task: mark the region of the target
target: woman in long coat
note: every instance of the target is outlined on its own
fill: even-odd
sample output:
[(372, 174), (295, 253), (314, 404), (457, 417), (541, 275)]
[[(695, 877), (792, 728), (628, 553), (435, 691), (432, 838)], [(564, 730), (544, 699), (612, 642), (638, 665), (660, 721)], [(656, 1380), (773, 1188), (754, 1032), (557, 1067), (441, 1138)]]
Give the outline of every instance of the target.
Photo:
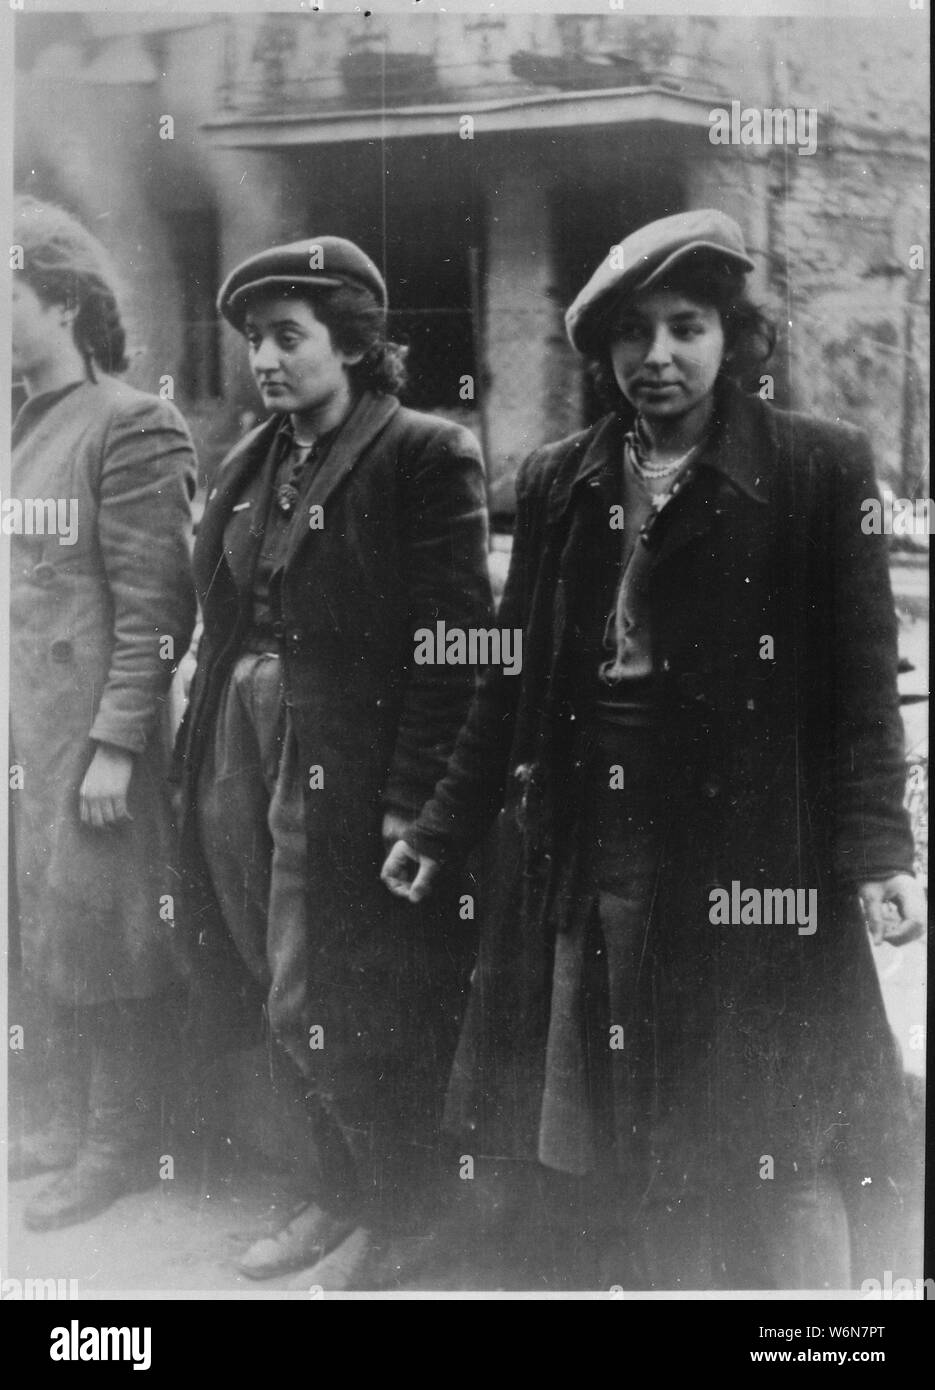
[(112, 375), (125, 369), (124, 332), (103, 248), (73, 217), (58, 209), (24, 198), (16, 206), (14, 240), (24, 256), (13, 282), (12, 346), (14, 369), (28, 392), (13, 426), (12, 495), (4, 501), (3, 529), (11, 536), (11, 789), (13, 941), (25, 984), (46, 1006), (44, 1025), (27, 1021), (24, 1053), (35, 1060), (37, 1027), (48, 1028), (47, 1115), (12, 1148), (11, 1177), (59, 1167), (65, 1169), (26, 1209), (26, 1223), (40, 1230), (85, 1218), (130, 1188), (158, 1178), (155, 1124), (163, 996), (175, 979), (173, 934), (178, 881), (165, 779), (168, 749), (167, 694), (173, 671), (190, 640), (196, 608), (190, 569), (190, 499), (194, 486), (194, 455), (186, 426), (172, 404), (132, 389)]
[(741, 391), (731, 378), (760, 365), (770, 345), (768, 327), (743, 294), (749, 262), (735, 222), (702, 209), (648, 225), (617, 246), (567, 312), (569, 335), (615, 393), (613, 410), (589, 430), (535, 452), (519, 472), (514, 553), (498, 622), (524, 631), (522, 681), (487, 675), (437, 791), (383, 868), (390, 891), (419, 902), (430, 890), (439, 864), (474, 845), (499, 812), (502, 865), (450, 1092), (450, 1123), (474, 1137), (474, 1151), (534, 1158), (561, 1174), (590, 1175), (609, 1156), (616, 1169), (620, 1231), (628, 1263), (607, 1266), (608, 1281), (647, 1287), (847, 1287), (850, 1279), (848, 1215), (868, 1180), (884, 1191), (894, 1168), (886, 1144), (901, 1121), (901, 1065), (885, 1016), (868, 940), (911, 940), (924, 920), (903, 796), (902, 736), (896, 689), (896, 640), (884, 541), (863, 533), (861, 502), (878, 494), (866, 439), (855, 429), (783, 412)]
[(307, 1119), (322, 1170), (309, 1178), (308, 1201), (282, 1229), (248, 1249), (239, 1268), (256, 1279), (313, 1263), (375, 1217), (374, 1195), (417, 1185), (418, 1165), (431, 1156), (475, 943), (452, 898), (414, 915), (387, 898), (377, 876), (383, 855), (425, 799), (443, 768), (474, 691), (475, 673), (469, 666), (418, 664), (418, 631), (441, 621), (461, 631), (486, 624), (490, 612), (484, 470), (476, 439), (460, 426), (404, 408), (395, 393), (402, 380), (400, 349), (386, 340), (386, 290), (379, 270), (360, 248), (341, 238), (323, 237), (263, 251), (232, 271), (219, 295), (220, 311), (244, 334), (253, 371), (270, 416), (225, 459), (209, 493), (195, 551), (195, 573), (205, 621), (197, 667), (179, 743), (189, 915), (200, 939), (201, 1018), (223, 1023), (267, 1019), (276, 1081)]

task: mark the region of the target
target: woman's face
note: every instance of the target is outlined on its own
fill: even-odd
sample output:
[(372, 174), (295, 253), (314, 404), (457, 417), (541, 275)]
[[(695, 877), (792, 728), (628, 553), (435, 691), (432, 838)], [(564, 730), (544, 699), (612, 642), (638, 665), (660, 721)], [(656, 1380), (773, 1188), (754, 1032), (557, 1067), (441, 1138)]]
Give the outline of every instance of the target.
[(725, 335), (719, 311), (676, 291), (660, 290), (637, 295), (622, 311), (615, 324), (610, 349), (610, 359), (619, 388), (630, 403), (647, 419), (675, 420), (695, 410), (711, 394), (725, 355)]
[(248, 343), (250, 365), (267, 409), (301, 416), (320, 412), (349, 389), (348, 366), (361, 359), (335, 348), (328, 329), (318, 319), (308, 301), (292, 297), (260, 298), (251, 305), (244, 322), (244, 333)]
[(33, 377), (50, 363), (58, 359), (64, 349), (69, 349), (73, 343), (72, 321), (73, 315), (61, 305), (47, 304), (41, 299), (21, 275), (14, 275), (11, 299), (11, 329), (12, 363), (15, 374), (24, 377)]

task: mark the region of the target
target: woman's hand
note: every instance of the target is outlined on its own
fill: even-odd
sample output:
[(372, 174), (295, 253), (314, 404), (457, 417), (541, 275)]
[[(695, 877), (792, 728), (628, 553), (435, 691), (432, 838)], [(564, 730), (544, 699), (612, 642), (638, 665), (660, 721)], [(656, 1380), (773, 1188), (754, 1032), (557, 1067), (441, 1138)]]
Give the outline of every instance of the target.
[(381, 871), (381, 879), (391, 893), (416, 904), (431, 893), (434, 881), (441, 871), (441, 865), (436, 861), (413, 850), (404, 840), (399, 839), (388, 854)]
[(133, 820), (127, 808), (127, 796), (133, 769), (134, 755), (127, 750), (111, 745), (99, 744), (82, 782), (79, 793), (80, 818), (83, 823), (98, 830)]
[(900, 873), (881, 881), (868, 881), (859, 885), (858, 891), (865, 918), (874, 946), (886, 941), (895, 946), (905, 944), (923, 936), (926, 931), (927, 907), (924, 889), (912, 875)]

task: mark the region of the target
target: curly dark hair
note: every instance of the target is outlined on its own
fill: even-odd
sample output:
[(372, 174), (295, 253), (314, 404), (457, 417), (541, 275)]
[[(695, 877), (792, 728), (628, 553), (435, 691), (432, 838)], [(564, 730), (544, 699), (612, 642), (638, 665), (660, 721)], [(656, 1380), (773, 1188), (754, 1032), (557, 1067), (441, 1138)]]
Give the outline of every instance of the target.
[[(405, 388), (408, 378), (405, 362), (409, 348), (387, 338), (387, 312), (368, 288), (345, 281), (341, 286), (316, 288), (305, 286), (284, 289), (283, 296), (304, 301), (328, 331), (334, 348), (348, 354), (363, 353), (362, 361), (348, 367), (348, 376), (355, 391), (370, 390), (379, 394), (400, 394)], [(268, 297), (269, 289), (259, 289), (256, 298)]]
[(93, 379), (95, 366), (107, 374), (124, 372), (130, 364), (126, 355), (126, 335), (117, 298), (116, 275), (104, 247), (72, 214), (54, 205), (23, 195), (14, 201), (13, 242), (23, 248), (23, 267), (20, 273), (44, 305), (62, 305), (76, 311), (72, 327), (75, 341)]
[[(718, 378), (731, 380), (742, 389), (749, 390), (757, 385), (760, 371), (774, 351), (777, 334), (775, 324), (763, 308), (754, 303), (747, 295), (745, 276), (715, 260), (687, 258), (660, 282), (651, 286), (652, 292), (667, 290), (718, 310), (725, 336), (725, 353)], [(587, 367), (601, 402), (609, 408), (619, 408), (624, 399), (617, 382), (610, 356), (613, 325), (638, 294), (639, 290), (614, 299), (611, 295), (592, 331), (592, 350), (587, 359)]]

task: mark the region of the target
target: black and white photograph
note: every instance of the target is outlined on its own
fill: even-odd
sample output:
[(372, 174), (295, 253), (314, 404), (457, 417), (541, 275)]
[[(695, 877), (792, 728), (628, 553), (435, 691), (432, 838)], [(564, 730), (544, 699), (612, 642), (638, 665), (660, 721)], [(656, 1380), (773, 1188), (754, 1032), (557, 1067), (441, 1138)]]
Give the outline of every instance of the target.
[[(158, 0), (5, 0), (0, 20), (2, 287), (0, 529), (5, 760), (1, 1286), (3, 1300), (579, 1300), (760, 1302), (752, 1360), (873, 1361), (886, 1352), (813, 1327), (791, 1347), (770, 1308), (777, 1301), (935, 1299), (924, 1257), (930, 478), (930, 77), (928, 0), (455, 0), (237, 0), (205, 9)], [(159, 1363), (136, 1329), (84, 1327), (61, 1307), (48, 1358)]]

